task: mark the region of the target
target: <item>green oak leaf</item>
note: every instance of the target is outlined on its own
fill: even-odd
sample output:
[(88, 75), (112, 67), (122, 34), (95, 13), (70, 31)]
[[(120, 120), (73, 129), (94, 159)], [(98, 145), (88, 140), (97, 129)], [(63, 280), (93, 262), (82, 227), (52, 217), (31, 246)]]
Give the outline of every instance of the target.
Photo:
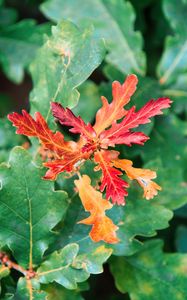
[(102, 266), (103, 262), (107, 260), (112, 253), (113, 252), (112, 249), (108, 248), (108, 249), (103, 245), (94, 247), (93, 248), (90, 252), (85, 251), (81, 254), (77, 256), (74, 262), (74, 265), (77, 267), (81, 268), (81, 267), (86, 269), (86, 271), (92, 274), (98, 274), (103, 272), (103, 268)]
[(76, 289), (78, 284), (76, 283), (85, 281), (89, 276), (89, 273), (84, 269), (80, 267), (79, 269), (73, 266), (75, 265), (74, 261), (77, 255), (79, 250), (79, 246), (78, 245), (74, 243), (75, 244), (70, 244), (65, 247), (61, 250), (57, 252), (57, 251), (51, 254), (49, 258), (41, 264), (41, 265), (37, 271), (37, 277), (39, 282), (45, 284), (49, 283), (54, 282), (54, 281), (63, 286), (69, 289)]
[(71, 20), (80, 26), (84, 27), (89, 24), (93, 24), (96, 30), (96, 35), (105, 39), (106, 43), (106, 47), (108, 51), (108, 55), (106, 57), (106, 61), (117, 67), (121, 71), (126, 74), (133, 72), (143, 75), (145, 72), (145, 56), (142, 50), (142, 38), (139, 32), (134, 31), (134, 27), (135, 13), (130, 3), (122, 0), (115, 1), (111, 0), (92, 0), (88, 1), (80, 0), (49, 0), (41, 5), (41, 11), (50, 19), (54, 21), (58, 21), (66, 18)]
[(66, 21), (62, 21), (56, 26), (52, 26), (52, 36), (47, 38), (44, 46), (40, 49), (34, 62), (32, 63), (30, 68), (32, 77), (34, 84), (34, 88), (31, 93), (30, 99), (31, 107), (31, 111), (32, 115), (36, 111), (40, 111), (45, 118), (49, 119), (50, 107), (50, 102), (53, 101), (61, 102), (65, 106), (72, 108), (76, 105), (79, 98), (79, 93), (76, 88), (86, 80), (94, 70), (99, 66), (103, 59), (105, 52), (103, 41), (100, 39), (93, 38), (93, 29), (90, 27), (81, 32), (73, 23)]
[[(91, 122), (94, 120), (96, 112), (100, 108), (101, 104), (100, 96), (99, 93), (99, 89), (97, 85), (93, 82), (88, 80), (80, 86), (79, 90), (78, 88), (80, 94), (80, 98), (78, 104), (72, 109), (73, 113), (77, 116), (80, 115), (81, 117), (86, 123)], [(89, 106), (89, 110), (88, 108)]]
[(8, 164), (2, 164), (0, 167), (0, 220), (0, 241), (3, 245), (7, 245), (12, 251), (17, 262), (27, 268), (40, 263), (44, 252), (55, 235), (51, 231), (57, 223), (64, 217), (68, 206), (67, 194), (63, 191), (54, 191), (54, 183), (43, 180), (44, 170), (36, 166), (32, 161), (32, 157), (23, 148), (17, 147), (12, 150)]
[(162, 187), (162, 190), (155, 199), (151, 200), (154, 202), (158, 202), (168, 208), (173, 210), (179, 208), (185, 204), (187, 203), (187, 183), (184, 177), (184, 168), (179, 167), (175, 166), (175, 164), (168, 166), (167, 167), (163, 161), (160, 157), (158, 157), (154, 160), (152, 160), (143, 167), (151, 169), (156, 170), (157, 176), (156, 182)]
[(163, 7), (164, 13), (174, 31), (177, 32), (178, 32), (179, 35), (183, 35), (186, 31), (186, 27), (187, 11), (187, 1), (185, 0), (171, 0), (173, 1), (168, 0), (164, 0), (163, 3)]
[(40, 283), (47, 284), (55, 281), (57, 283), (69, 289), (77, 289), (77, 284), (84, 281), (92, 274), (98, 274), (103, 272), (102, 264), (105, 262), (112, 253), (112, 249), (108, 249), (104, 246), (96, 246), (88, 252), (80, 248), (82, 253), (78, 255), (79, 249), (79, 245), (75, 243), (70, 243), (58, 251), (53, 252), (42, 264), (37, 271), (37, 277)]
[(1, 265), (0, 266), (0, 279), (2, 279), (4, 277), (8, 276), (10, 272), (10, 269), (8, 267)]
[(143, 192), (137, 184), (137, 189), (133, 189), (133, 184), (131, 181), (131, 186), (129, 189), (129, 193), (128, 197), (126, 201), (126, 206), (122, 207), (116, 206), (112, 208), (109, 215), (117, 226), (119, 226), (119, 230), (117, 231), (117, 235), (121, 241), (119, 243), (115, 244), (110, 247), (114, 250), (113, 254), (118, 256), (124, 255), (128, 256), (131, 255), (137, 251), (142, 248), (142, 243), (139, 238), (140, 236), (149, 237), (154, 236), (158, 233), (156, 231), (169, 227), (169, 221), (173, 216), (172, 211), (168, 209), (161, 205), (157, 198), (154, 202), (143, 199)]
[(164, 89), (163, 93), (168, 97), (170, 97), (173, 101), (173, 103), (171, 109), (177, 114), (182, 114), (184, 111), (187, 117), (187, 100), (186, 102), (187, 96), (187, 75), (185, 74), (180, 74), (182, 75), (178, 75), (176, 80), (173, 84), (168, 87)]
[(162, 241), (158, 240), (153, 240), (145, 243), (141, 250), (131, 257), (121, 257), (113, 259), (110, 264), (112, 273), (115, 280), (116, 286), (120, 292), (124, 293), (128, 292), (131, 300), (164, 300), (168, 299), (175, 300), (182, 300), (186, 298), (187, 276), (186, 268), (187, 264), (187, 255), (181, 254), (173, 254), (163, 253), (162, 249), (163, 245)]
[(23, 20), (17, 23), (7, 26), (0, 29), (0, 62), (2, 66), (3, 70), (8, 78), (14, 82), (19, 84), (23, 80), (24, 74), (24, 70), (30, 63), (34, 59), (37, 49), (42, 45), (43, 41), (43, 34), (48, 32), (49, 28), (48, 24), (40, 25), (36, 25), (36, 22), (33, 20)]
[(58, 284), (56, 284), (52, 283), (54, 284), (42, 285), (42, 289), (44, 289), (47, 293), (47, 299), (45, 300), (80, 300), (84, 300), (79, 291), (79, 289), (75, 290), (69, 290)]
[(13, 146), (19, 145), (23, 144), (26, 140), (24, 136), (18, 135), (15, 134), (15, 130), (12, 126), (10, 122), (7, 118), (0, 118), (0, 162), (7, 161), (9, 156), (9, 153)]
[(163, 187), (163, 191), (160, 192), (158, 196), (158, 201), (165, 206), (171, 209), (175, 209), (187, 203), (187, 187), (185, 175), (186, 169), (186, 156), (187, 150), (186, 137), (186, 122), (181, 120), (174, 115), (170, 114), (169, 116), (165, 117), (159, 117), (156, 121), (155, 127), (151, 134), (150, 139), (144, 146), (144, 150), (141, 154), (143, 159), (145, 163), (147, 163), (146, 167), (152, 168), (156, 170), (158, 174), (158, 183)]
[(182, 74), (186, 73), (187, 69), (187, 42), (186, 38), (187, 32), (186, 26), (187, 8), (187, 0), (163, 0), (163, 6), (164, 12), (170, 24), (173, 29), (175, 36), (169, 36), (166, 38), (165, 49), (158, 67), (157, 71), (160, 83), (167, 86), (176, 81), (177, 77)]
[(45, 292), (40, 290), (40, 285), (37, 279), (28, 280), (25, 278), (21, 277), (18, 282), (17, 289), (16, 293), (13, 299), (18, 300), (47, 300), (47, 293)]

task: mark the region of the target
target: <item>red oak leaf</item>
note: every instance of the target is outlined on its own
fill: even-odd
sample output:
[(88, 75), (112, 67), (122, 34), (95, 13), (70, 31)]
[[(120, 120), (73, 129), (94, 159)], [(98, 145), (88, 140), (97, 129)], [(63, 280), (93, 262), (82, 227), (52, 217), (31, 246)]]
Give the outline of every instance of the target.
[(118, 170), (112, 167), (112, 159), (115, 159), (118, 155), (119, 153), (115, 151), (109, 151), (103, 150), (95, 152), (94, 159), (97, 164), (98, 162), (98, 167), (97, 165), (96, 170), (102, 169), (102, 176), (100, 190), (103, 192), (106, 187), (106, 197), (108, 200), (111, 198), (113, 203), (115, 204), (115, 203), (119, 205), (125, 205), (125, 201), (124, 197), (128, 195), (128, 193), (125, 188), (129, 187), (128, 183), (123, 180), (118, 176), (122, 175), (122, 173)]
[(107, 128), (111, 125), (116, 121), (122, 118), (126, 114), (126, 110), (123, 108), (130, 100), (130, 98), (134, 93), (136, 89), (136, 86), (138, 82), (136, 75), (132, 74), (128, 76), (127, 77), (125, 81), (122, 85), (117, 81), (114, 81), (112, 85), (112, 89), (113, 99), (110, 105), (105, 97), (101, 97), (103, 105), (98, 111), (96, 115), (96, 121), (94, 127), (95, 130), (98, 136), (103, 130)]
[(44, 166), (50, 169), (48, 170), (43, 178), (47, 180), (55, 180), (58, 174), (59, 174), (66, 171), (67, 172), (76, 172), (83, 163), (83, 162), (89, 158), (90, 154), (89, 152), (83, 153), (82, 153), (78, 151), (71, 155), (64, 156), (63, 159), (54, 160), (49, 162), (44, 163)]
[(147, 200), (151, 199), (158, 194), (158, 190), (161, 190), (161, 187), (156, 183), (151, 180), (152, 179), (156, 178), (156, 172), (153, 171), (149, 169), (145, 169), (137, 168), (132, 167), (133, 164), (132, 161), (124, 159), (121, 160), (119, 159), (112, 161), (114, 162), (114, 166), (121, 169), (121, 170), (125, 171), (127, 175), (131, 180), (135, 179), (140, 185), (144, 190), (144, 195), (143, 195)]
[(150, 122), (150, 118), (156, 115), (158, 115), (162, 114), (161, 108), (162, 109), (170, 107), (170, 105), (172, 101), (168, 98), (160, 98), (156, 100), (151, 100), (147, 103), (137, 112), (135, 112), (135, 106), (132, 107), (127, 113), (123, 120), (119, 123), (113, 123), (113, 125), (109, 129), (102, 132), (100, 136), (100, 139), (105, 141), (109, 140), (111, 144), (113, 138), (115, 139), (122, 136), (126, 133), (131, 129), (137, 127), (141, 124), (145, 124)]
[(22, 110), (22, 115), (14, 112), (14, 113), (8, 115), (8, 119), (12, 122), (14, 126), (18, 128), (16, 132), (16, 133), (21, 134), (28, 136), (38, 137), (38, 138), (45, 148), (50, 150), (54, 152), (58, 158), (64, 155), (71, 154), (78, 150), (77, 144), (75, 142), (71, 141), (64, 141), (64, 137), (62, 133), (58, 132), (54, 133), (50, 130), (45, 120), (39, 112), (35, 112), (35, 120), (24, 110)]
[(95, 131), (91, 125), (90, 123), (86, 124), (85, 123), (79, 115), (77, 118), (69, 108), (64, 109), (60, 103), (52, 102), (51, 105), (53, 116), (63, 125), (67, 125), (65, 126), (73, 127), (69, 130), (73, 133), (78, 133), (87, 140), (92, 140), (96, 135)]
[(126, 131), (128, 132), (124, 132), (124, 134), (118, 136), (118, 135), (109, 136), (108, 138), (104, 138), (101, 142), (101, 146), (104, 148), (108, 148), (108, 146), (112, 146), (113, 147), (117, 144), (124, 144), (128, 146), (132, 146), (132, 144), (137, 144), (142, 145), (150, 138), (143, 133), (141, 132), (134, 132)]
[(90, 212), (90, 216), (87, 218), (78, 222), (87, 225), (92, 225), (92, 228), (90, 234), (91, 239), (95, 242), (98, 242), (102, 240), (110, 244), (120, 242), (116, 235), (116, 232), (118, 228), (112, 221), (110, 218), (105, 215), (105, 211), (112, 208), (113, 205), (105, 199), (102, 199), (102, 194), (94, 189), (91, 185), (91, 179), (86, 175), (84, 175), (78, 179), (80, 180), (75, 180), (75, 184), (78, 190), (80, 198), (84, 207), (86, 211)]

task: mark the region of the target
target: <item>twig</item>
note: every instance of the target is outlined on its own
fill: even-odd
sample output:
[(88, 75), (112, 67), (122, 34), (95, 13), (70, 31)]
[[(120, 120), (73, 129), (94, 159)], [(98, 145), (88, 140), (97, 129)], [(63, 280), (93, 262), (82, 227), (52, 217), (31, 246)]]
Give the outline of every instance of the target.
[(10, 269), (14, 269), (22, 273), (26, 278), (27, 279), (31, 279), (35, 277), (36, 273), (36, 272), (31, 269), (27, 270), (22, 267), (19, 265), (10, 260), (10, 259), (6, 253), (2, 252), (0, 252), (0, 262), (1, 264), (6, 266)]

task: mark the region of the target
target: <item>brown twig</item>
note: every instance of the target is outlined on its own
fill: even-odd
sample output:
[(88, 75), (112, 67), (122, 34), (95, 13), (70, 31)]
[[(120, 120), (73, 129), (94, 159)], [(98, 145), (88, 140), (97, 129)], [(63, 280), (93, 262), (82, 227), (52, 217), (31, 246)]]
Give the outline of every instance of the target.
[(27, 279), (31, 279), (35, 277), (36, 273), (36, 272), (31, 269), (27, 270), (22, 267), (19, 265), (10, 260), (10, 259), (6, 253), (2, 252), (0, 252), (0, 263), (5, 266), (6, 266), (10, 269), (14, 269), (22, 273), (26, 278)]

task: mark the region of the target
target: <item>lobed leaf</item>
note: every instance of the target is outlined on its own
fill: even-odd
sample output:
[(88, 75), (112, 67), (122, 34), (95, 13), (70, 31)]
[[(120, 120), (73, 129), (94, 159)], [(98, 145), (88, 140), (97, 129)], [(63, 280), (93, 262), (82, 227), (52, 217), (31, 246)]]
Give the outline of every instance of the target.
[(38, 51), (35, 61), (32, 63), (30, 68), (32, 77), (34, 84), (34, 88), (30, 94), (31, 114), (32, 114), (36, 111), (40, 111), (44, 117), (51, 121), (50, 111), (49, 107), (50, 101), (58, 101), (66, 107), (73, 107), (77, 104), (79, 97), (79, 93), (76, 88), (84, 82), (90, 75), (101, 63), (105, 52), (103, 41), (93, 37), (93, 29), (89, 27), (83, 31), (78, 29), (74, 24), (68, 21), (60, 21), (57, 26), (52, 26), (52, 36), (46, 38), (46, 41), (42, 48)]
[(156, 170), (158, 175), (158, 183), (162, 186), (163, 190), (158, 196), (156, 201), (158, 201), (165, 206), (171, 209), (175, 209), (187, 203), (187, 190), (185, 173), (186, 171), (186, 153), (187, 149), (186, 142), (186, 122), (181, 120), (174, 115), (170, 114), (169, 116), (165, 117), (160, 117), (159, 120), (156, 120), (154, 131), (152, 131), (151, 138), (155, 143), (148, 141), (144, 147), (144, 152), (141, 154), (144, 162), (148, 168), (152, 168)]
[(114, 81), (112, 85), (112, 91), (113, 99), (111, 103), (109, 104), (106, 98), (102, 97), (103, 106), (99, 109), (96, 115), (96, 121), (94, 127), (95, 130), (98, 136), (105, 129), (111, 125), (116, 121), (121, 118), (127, 113), (124, 109), (123, 107), (130, 101), (130, 97), (134, 94), (138, 80), (136, 76), (137, 75), (128, 75), (125, 81), (122, 85), (117, 81)]
[[(100, 137), (103, 142), (103, 143), (107, 143), (108, 139), (109, 141), (112, 140), (108, 143), (112, 143), (112, 141), (113, 135), (114, 137), (114, 141), (117, 137), (122, 138), (123, 138), (123, 134), (124, 136), (130, 129), (138, 127), (141, 124), (145, 124), (150, 122), (150, 118), (156, 115), (158, 115), (162, 114), (162, 109), (170, 107), (171, 100), (168, 98), (160, 98), (156, 100), (151, 100), (144, 105), (139, 111), (135, 112), (135, 107), (133, 106), (127, 113), (124, 119), (119, 123), (115, 123), (108, 129), (103, 132)], [(143, 136), (141, 143), (146, 140), (146, 136)]]
[(43, 254), (54, 237), (52, 230), (57, 223), (64, 217), (68, 206), (68, 202), (66, 193), (62, 191), (54, 191), (54, 187), (53, 183), (42, 180), (43, 170), (34, 164), (30, 155), (22, 148), (17, 147), (13, 149), (10, 155), (9, 165), (2, 164), (0, 167), (0, 181), (1, 185), (0, 200), (0, 213), (1, 217), (0, 230), (0, 243), (9, 247), (14, 254), (14, 257), (19, 263), (27, 268), (32, 267), (41, 262)]
[(71, 141), (72, 142), (68, 142), (64, 141), (64, 137), (62, 133), (58, 132), (54, 133), (50, 130), (45, 120), (39, 112), (35, 112), (35, 120), (24, 110), (22, 110), (22, 115), (21, 115), (17, 113), (13, 113), (8, 115), (8, 119), (12, 122), (14, 126), (18, 128), (16, 132), (18, 134), (22, 134), (28, 136), (37, 137), (44, 146), (45, 148), (50, 150), (54, 152), (57, 156), (57, 157), (61, 157), (63, 155), (68, 155), (73, 154), (76, 148), (76, 143)]
[(133, 256), (116, 258), (111, 261), (111, 270), (115, 280), (117, 288), (123, 293), (128, 292), (132, 300), (147, 300), (151, 299), (156, 300), (158, 299), (165, 300), (166, 296), (173, 300), (178, 299), (185, 299), (187, 282), (186, 265), (187, 259), (187, 255), (171, 253), (173, 254), (163, 253), (162, 249), (163, 243), (159, 240), (153, 240), (145, 243), (141, 250)]
[(79, 194), (81, 200), (85, 210), (90, 212), (90, 216), (83, 220), (79, 221), (79, 223), (90, 225), (92, 225), (91, 231), (89, 235), (93, 241), (97, 242), (102, 240), (108, 243), (116, 243), (119, 241), (116, 235), (116, 231), (118, 228), (112, 221), (112, 220), (105, 215), (105, 211), (112, 208), (112, 204), (106, 200), (102, 198), (102, 194), (94, 189), (91, 185), (91, 180), (87, 175), (83, 175), (79, 180), (75, 180), (75, 184), (78, 190)]
[(54, 252), (40, 267), (37, 271), (37, 276), (40, 283), (47, 283), (54, 282), (54, 281), (65, 287), (69, 289), (73, 289), (77, 288), (77, 282), (81, 282), (86, 280), (89, 276), (89, 275), (90, 274), (85, 271), (87, 270), (74, 268), (73, 265), (74, 260), (78, 253), (79, 248), (77, 244), (70, 244), (58, 252)]
[(78, 133), (88, 141), (93, 139), (96, 135), (96, 134), (93, 128), (89, 122), (87, 125), (86, 125), (80, 116), (78, 117), (75, 116), (71, 110), (67, 108), (65, 110), (60, 103), (58, 103), (52, 102), (51, 105), (53, 116), (63, 125), (65, 125), (71, 127), (70, 132), (74, 133)]
[(56, 176), (61, 173), (66, 171), (67, 172), (77, 171), (77, 167), (79, 166), (79, 162), (82, 163), (82, 160), (83, 162), (85, 156), (78, 152), (78, 153), (73, 154), (71, 155), (67, 155), (62, 159), (55, 160), (44, 163), (44, 166), (50, 169), (48, 170), (43, 178), (47, 180), (54, 180), (58, 177)]
[(144, 194), (143, 196), (148, 200), (152, 199), (153, 198), (158, 194), (158, 190), (161, 190), (161, 187), (157, 184), (150, 179), (152, 179), (156, 178), (156, 172), (153, 171), (149, 169), (145, 169), (137, 168), (132, 167), (132, 161), (124, 159), (118, 159), (113, 161), (115, 167), (125, 171), (127, 175), (131, 180), (135, 179), (143, 189), (144, 190)]
[(43, 35), (49, 32), (49, 24), (37, 25), (35, 20), (30, 20), (26, 19), (19, 22), (15, 24), (11, 24), (7, 26), (0, 29), (0, 60), (3, 70), (8, 78), (14, 82), (18, 84), (23, 80), (24, 76), (24, 70), (32, 61), (35, 57), (36, 53), (38, 49), (42, 44), (43, 40)]
[(185, 75), (187, 68), (187, 50), (186, 33), (187, 33), (185, 20), (187, 15), (186, 10), (187, 12), (187, 5), (186, 1), (180, 0), (179, 1), (175, 0), (172, 1), (168, 0), (163, 0), (163, 7), (164, 13), (174, 31), (174, 36), (167, 36), (166, 40), (165, 47), (163, 54), (157, 69), (157, 73), (161, 84), (167, 86), (172, 84), (172, 83), (177, 81), (178, 76)]
[(125, 188), (129, 187), (128, 183), (121, 179), (119, 176), (123, 174), (118, 170), (114, 168), (113, 168), (111, 160), (116, 158), (116, 157), (119, 153), (115, 151), (111, 151), (103, 150), (95, 152), (94, 157), (95, 162), (98, 163), (98, 168), (97, 166), (96, 170), (102, 169), (102, 174), (100, 190), (103, 192), (106, 187), (106, 198), (109, 200), (111, 197), (113, 204), (117, 203), (119, 205), (125, 205), (124, 195), (125, 196), (129, 195)]
[(64, 0), (63, 2), (60, 0), (48, 0), (40, 6), (42, 11), (50, 20), (57, 22), (65, 18), (71, 20), (79, 26), (84, 27), (93, 24), (96, 31), (95, 35), (105, 39), (107, 51), (106, 61), (115, 66), (122, 72), (126, 74), (133, 72), (143, 75), (145, 71), (145, 56), (142, 50), (142, 38), (139, 32), (134, 31), (134, 27), (135, 13), (130, 3), (122, 0), (115, 1), (109, 0), (90, 0), (89, 3), (82, 0)]
[(46, 292), (41, 290), (40, 287), (38, 280), (34, 279), (28, 279), (21, 277), (18, 281), (16, 293), (13, 299), (24, 300), (47, 300), (47, 294)]

